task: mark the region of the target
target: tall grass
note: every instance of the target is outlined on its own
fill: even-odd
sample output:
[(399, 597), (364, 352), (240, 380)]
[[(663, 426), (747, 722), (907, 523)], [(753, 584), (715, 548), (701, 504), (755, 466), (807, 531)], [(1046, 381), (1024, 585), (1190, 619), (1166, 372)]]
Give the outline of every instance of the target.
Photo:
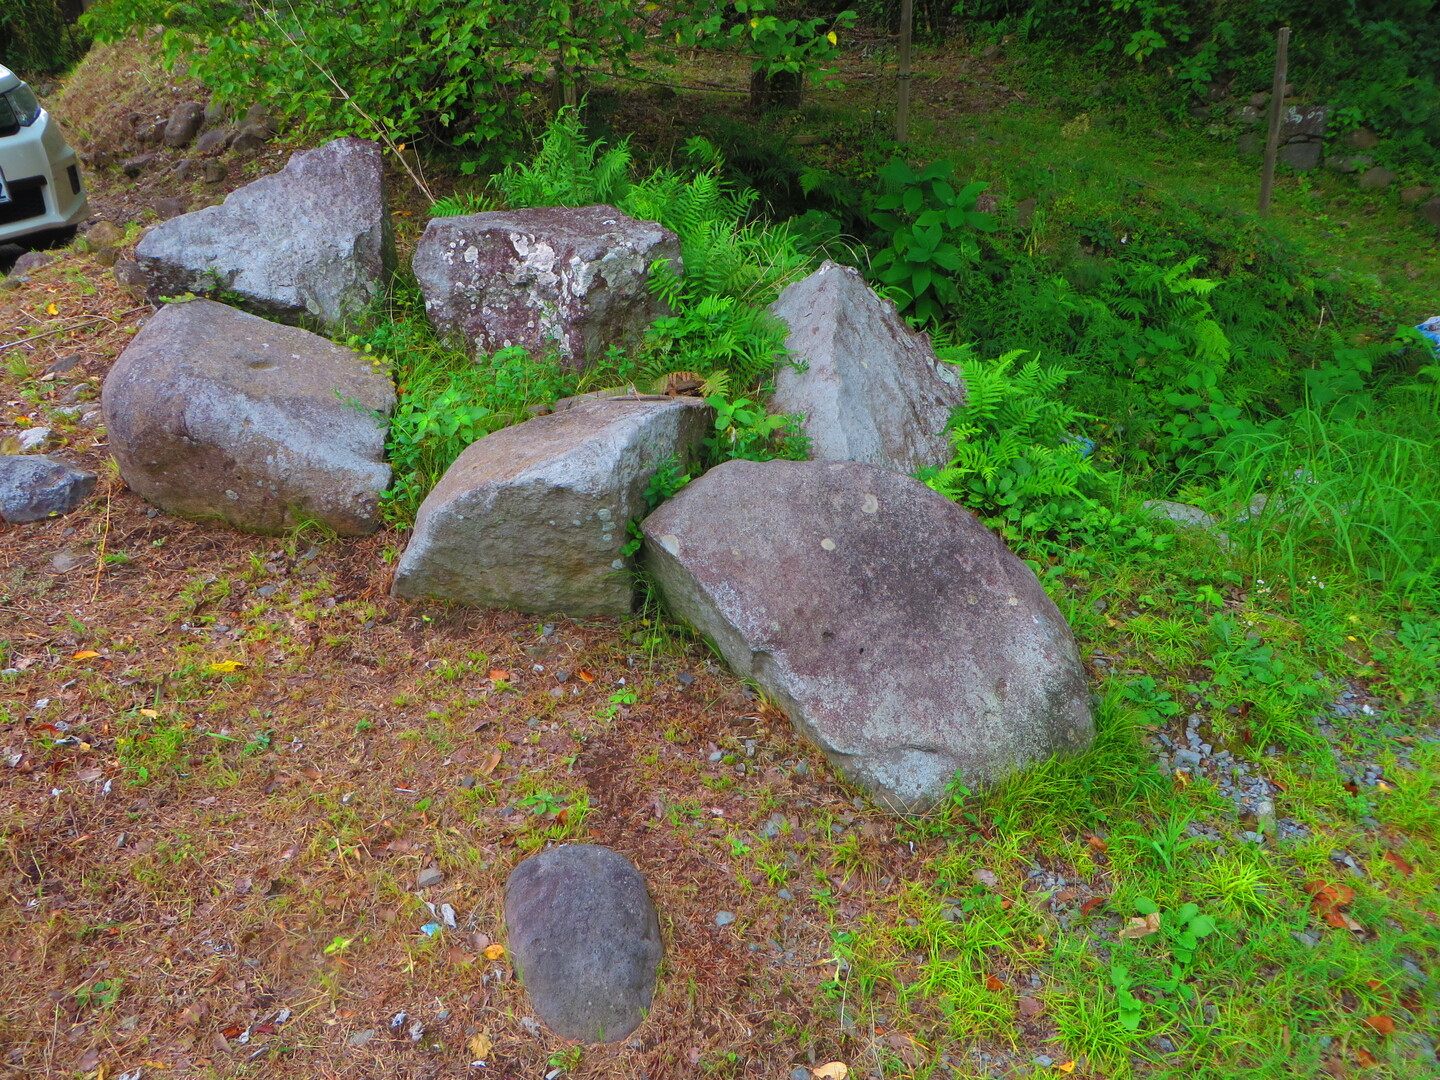
[(1369, 584), (1408, 607), (1440, 608), (1440, 431), (1434, 389), (1421, 384), (1407, 389), (1407, 398), (1385, 410), (1353, 418), (1306, 408), (1296, 412), (1282, 429), (1233, 435), (1216, 451), (1224, 463), (1220, 499), (1258, 511), (1230, 533), (1237, 554), (1250, 563), (1257, 576), (1276, 575), (1297, 584), (1334, 570)]

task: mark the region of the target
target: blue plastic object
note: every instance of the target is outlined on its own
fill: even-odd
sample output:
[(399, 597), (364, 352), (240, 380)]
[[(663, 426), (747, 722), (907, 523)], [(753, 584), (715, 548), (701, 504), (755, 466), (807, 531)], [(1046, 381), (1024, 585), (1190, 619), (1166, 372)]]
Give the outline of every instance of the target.
[(1437, 357), (1440, 357), (1440, 316), (1434, 316), (1417, 325), (1416, 329), (1431, 342)]

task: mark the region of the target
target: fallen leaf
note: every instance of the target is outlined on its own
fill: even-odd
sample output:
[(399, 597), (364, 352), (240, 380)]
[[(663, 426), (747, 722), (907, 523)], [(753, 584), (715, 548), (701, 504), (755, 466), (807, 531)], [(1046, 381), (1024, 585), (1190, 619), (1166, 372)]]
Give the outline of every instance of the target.
[(490, 960), (500, 960), (505, 954), (505, 947), (499, 943), (492, 943), (483, 950), (483, 955)]
[(46, 306), (46, 314), (53, 316), (58, 315), (58, 307), (53, 301)]
[(489, 671), (489, 678), (496, 682), (510, 680), (510, 672), (499, 669), (494, 669)]
[(994, 889), (998, 884), (998, 877), (993, 871), (986, 869), (975, 870), (973, 876), (975, 881), (989, 889)]
[(1357, 1048), (1355, 1052), (1357, 1060), (1362, 1067), (1368, 1068), (1375, 1067), (1378, 1063), (1376, 1058), (1363, 1048)]
[(1189, 785), (1191, 778), (1187, 769), (1176, 769), (1173, 774), (1175, 785), (1181, 788), (1185, 788)]
[(1069, 1060), (1058, 1064), (1054, 1067), (1063, 1074), (1068, 1074), (1073, 1073), (1076, 1067), (1076, 1062), (1073, 1060)]
[(1097, 836), (1093, 835), (1087, 838), (1087, 844), (1095, 853), (1104, 853), (1108, 851), (1108, 843), (1103, 839)]
[(1027, 1018), (1033, 1018), (1040, 1015), (1044, 1009), (1044, 1004), (1036, 997), (1020, 997), (1017, 1001), (1017, 1009), (1021, 1016)]
[(1003, 990), (1006, 984), (1001, 980), (992, 974), (986, 976), (986, 985), (989, 990), (993, 992)]
[(158, 711), (150, 708), (143, 708), (138, 711), (139, 715), (152, 719), (155, 719), (159, 717)]
[(82, 650), (73, 654), (72, 659), (81, 660), (95, 658), (101, 655), (97, 651), (91, 650)]
[(1385, 851), (1383, 858), (1389, 863), (1403, 876), (1408, 878), (1414, 873), (1414, 867), (1393, 851)]
[(1355, 895), (1354, 890), (1348, 886), (1320, 881), (1312, 881), (1304, 884), (1303, 889), (1312, 895), (1312, 909), (1327, 924), (1338, 929), (1348, 929), (1355, 932), (1364, 933), (1364, 927), (1340, 909), (1352, 902)]
[(1380, 1014), (1364, 1018), (1363, 1023), (1373, 1031), (1383, 1036), (1393, 1035), (1397, 1027), (1393, 1019), (1386, 1015)]
[(242, 666), (242, 662), (234, 660), (224, 660), (209, 664), (209, 670), (218, 673), (230, 673)]
[(1012, 901), (1007, 898), (1002, 898), (1000, 906), (1002, 911), (1009, 911), (1013, 905)]
[(1081, 906), (1080, 912), (1082, 916), (1088, 916), (1096, 909), (1102, 906), (1107, 902), (1108, 898), (1104, 897), (1094, 897), (1085, 901)]
[(1159, 914), (1152, 913), (1142, 917), (1133, 917), (1128, 920), (1127, 926), (1119, 931), (1118, 936), (1122, 939), (1139, 939), (1159, 932), (1160, 926)]
[(478, 1033), (467, 1042), (467, 1049), (473, 1060), (487, 1060), (493, 1049), (493, 1041), (484, 1033)]
[(582, 681), (588, 683), (593, 682), (597, 676), (585, 669), (580, 669), (577, 673), (577, 677)]
[(836, 1061), (827, 1063), (812, 1070), (812, 1076), (817, 1080), (846, 1080), (849, 1074), (849, 1066), (842, 1062)]
[(477, 768), (478, 775), (487, 776), (492, 774), (499, 765), (502, 759), (501, 752), (492, 752)]

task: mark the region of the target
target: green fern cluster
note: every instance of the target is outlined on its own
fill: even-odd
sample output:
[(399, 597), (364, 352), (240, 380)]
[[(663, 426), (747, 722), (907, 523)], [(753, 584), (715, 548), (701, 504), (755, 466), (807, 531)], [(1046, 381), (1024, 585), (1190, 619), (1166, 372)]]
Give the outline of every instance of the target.
[(940, 357), (963, 368), (968, 401), (957, 413), (952, 431), (955, 458), (951, 465), (929, 478), (931, 488), (963, 504), (1012, 539), (1049, 535), (1059, 537), (1073, 533), (1086, 517), (1099, 509), (1097, 498), (1111, 483), (1109, 476), (1097, 470), (1077, 432), (1088, 418), (1057, 396), (1072, 372), (1031, 358), (1015, 368), (1024, 350), (1015, 350), (987, 363), (975, 357), (968, 346), (938, 349)]
[(585, 138), (580, 111), (573, 106), (561, 109), (547, 128), (539, 149), (531, 161), (510, 164), (492, 181), (508, 205), (515, 207), (618, 205), (630, 188), (632, 155), (626, 139), (608, 150), (602, 141), (589, 141)]

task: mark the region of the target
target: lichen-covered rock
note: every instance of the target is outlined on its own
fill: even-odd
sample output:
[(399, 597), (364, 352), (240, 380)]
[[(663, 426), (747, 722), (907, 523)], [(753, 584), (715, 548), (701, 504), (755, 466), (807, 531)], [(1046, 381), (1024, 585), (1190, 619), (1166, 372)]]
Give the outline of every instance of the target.
[(68, 513), (82, 503), (94, 490), (97, 480), (96, 474), (76, 468), (51, 457), (39, 455), (2, 455), (0, 459), (0, 521), (15, 524), (36, 521)]
[(112, 452), (128, 487), (160, 508), (186, 517), (221, 519), (244, 531), (274, 535), (313, 521), (342, 535), (366, 534), (378, 527), (378, 500), (391, 475), (384, 459), (385, 421), (396, 401), (390, 381), (357, 354), (303, 329), (280, 325), (207, 300), (168, 305), (150, 319), (112, 367), (104, 383), (102, 403)]
[(419, 510), (411, 539), (397, 567), (392, 591), (398, 596), (439, 598), (477, 606), (582, 616), (631, 612), (635, 586), (623, 550), (630, 539), (626, 524), (644, 512), (644, 492), (658, 465), (669, 457), (684, 461), (694, 456), (713, 423), (713, 409), (694, 398), (636, 399), (586, 399), (569, 408), (488, 435), (466, 449), (430, 493)]
[(953, 779), (974, 790), (993, 784), (1024, 765), (1087, 748), (1094, 736), (1089, 697), (1073, 634), (1033, 573), (971, 514), (910, 477), (861, 463), (729, 461), (692, 482), (643, 521), (644, 562), (669, 609), (709, 638), (734, 671), (757, 682), (842, 774), (897, 811), (924, 811), (943, 799)]
[(603, 355), (608, 347), (637, 345), (646, 327), (669, 310), (649, 289), (650, 265), (665, 258), (676, 273), (682, 270), (678, 237), (655, 222), (639, 221), (608, 205), (577, 208), (549, 207), (431, 219), (418, 246), (413, 264), (432, 324), (443, 334), (463, 339), (478, 356), (509, 346), (521, 346), (537, 356), (553, 351), (568, 366), (579, 370)]
[(172, 219), (150, 230), (137, 245), (136, 256), (149, 277), (149, 297), (221, 292), (235, 296), (242, 305), (261, 314), (291, 322), (310, 315), (333, 327), (351, 323), (386, 291), (395, 261), (393, 238), (385, 203), (381, 152), (375, 143), (355, 138), (344, 138), (293, 155), (283, 170), (236, 189), (220, 204)]
[(522, 861), (511, 874), (506, 885), (505, 916), (510, 952), (521, 981), (540, 1019), (560, 1037), (587, 1042), (613, 1042), (628, 1037), (644, 1019), (652, 1002), (662, 950), (659, 921), (643, 877), (625, 857), (600, 845), (567, 845), (549, 849)]
[(869, 288), (857, 270), (827, 261), (814, 273), (785, 289), (769, 311), (789, 327), (785, 345), (796, 363), (782, 365), (775, 376), (774, 411), (805, 416), (804, 429), (811, 441), (813, 457), (820, 460), (859, 461), (907, 473), (948, 463), (952, 455), (946, 428), (953, 411), (966, 400), (959, 370), (938, 360), (926, 335), (908, 329), (892, 305)]

